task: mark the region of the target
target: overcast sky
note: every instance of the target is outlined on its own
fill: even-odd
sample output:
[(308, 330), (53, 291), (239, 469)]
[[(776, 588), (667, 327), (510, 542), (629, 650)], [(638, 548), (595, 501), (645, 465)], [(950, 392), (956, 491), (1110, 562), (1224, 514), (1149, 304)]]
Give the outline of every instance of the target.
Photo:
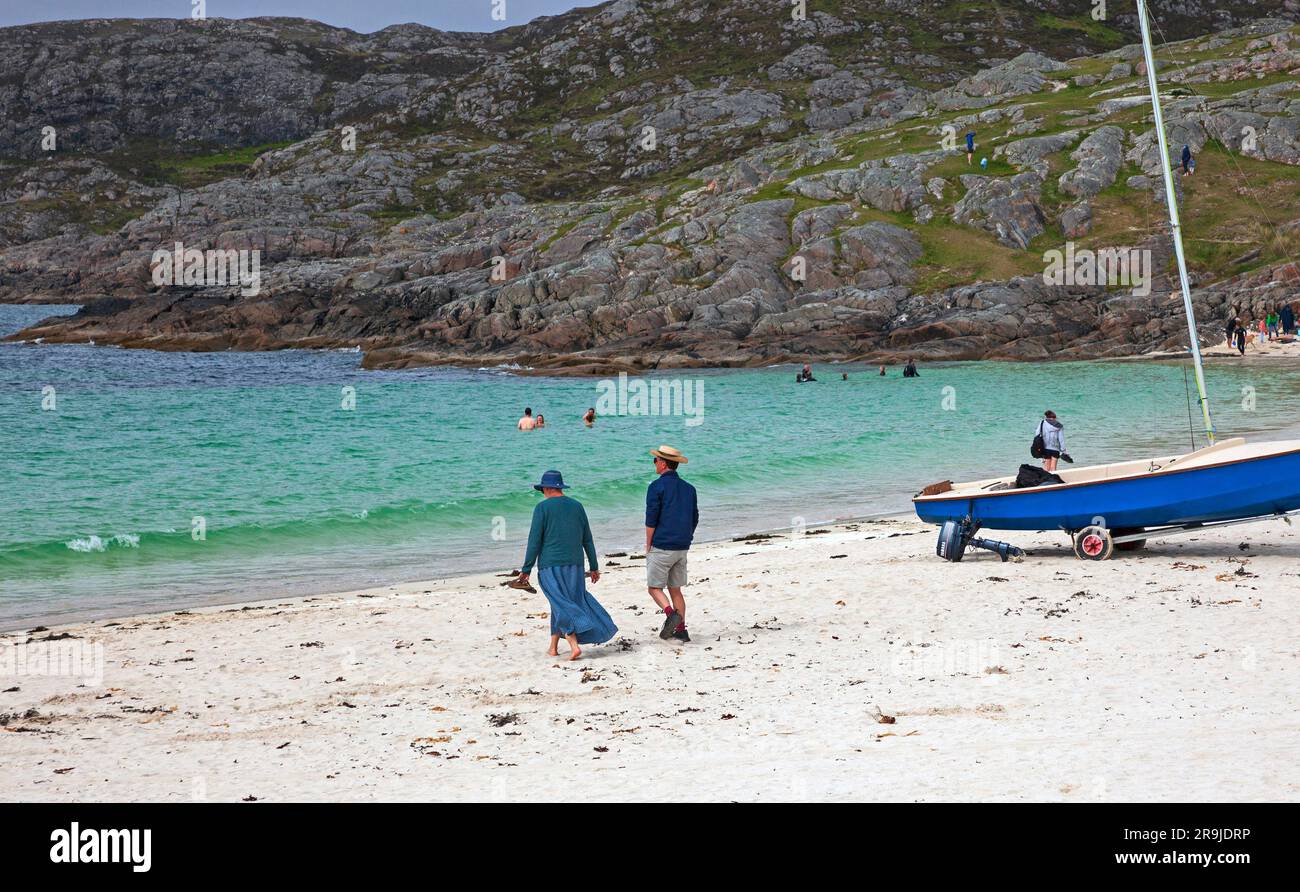
[[(259, 16), (285, 16), (307, 18), (363, 32), (372, 32), (393, 24), (417, 22), (445, 30), (486, 31), (525, 23), (538, 16), (556, 14), (580, 6), (596, 6), (601, 0), (504, 0), (505, 21), (495, 21), (492, 16), (494, 0), (205, 0), (207, 17), (240, 18)], [(0, 0), (0, 26), (71, 19), (100, 18), (189, 18), (195, 0), (34, 0)]]

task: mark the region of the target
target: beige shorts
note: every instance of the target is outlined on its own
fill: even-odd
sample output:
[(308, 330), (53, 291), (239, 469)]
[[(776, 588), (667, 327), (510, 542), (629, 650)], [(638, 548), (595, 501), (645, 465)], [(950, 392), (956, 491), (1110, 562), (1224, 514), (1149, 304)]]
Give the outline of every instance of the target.
[(646, 564), (648, 584), (649, 588), (682, 587), (687, 585), (687, 562), (688, 550), (667, 550), (652, 547), (646, 557)]

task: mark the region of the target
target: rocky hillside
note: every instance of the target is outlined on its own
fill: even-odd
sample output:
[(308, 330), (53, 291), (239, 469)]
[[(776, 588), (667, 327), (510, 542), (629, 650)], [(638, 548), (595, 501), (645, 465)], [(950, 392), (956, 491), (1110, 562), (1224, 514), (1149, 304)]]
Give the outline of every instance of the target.
[[(1185, 344), (1180, 307), (1167, 295), (1168, 249), (1157, 155), (1131, 16), (1095, 23), (1072, 2), (808, 2), (808, 19), (793, 21), (785, 4), (621, 0), (490, 35), (450, 34), (407, 24), (366, 36), (302, 20), (103, 21), (0, 28), (0, 299), (85, 301), (83, 313), (21, 336), (185, 349), (363, 345), (369, 365), (498, 361), (578, 370), (766, 362), (790, 355), (1000, 357), (1126, 355)], [(1209, 318), (1294, 291), (1300, 108), (1300, 28), (1271, 14), (1295, 13), (1295, 2), (1216, 5), (1192, 1), (1157, 17), (1167, 44), (1158, 55), (1172, 142), (1197, 151), (1197, 175), (1181, 183), (1185, 237)], [(1044, 253), (1069, 239), (1078, 247), (1142, 246), (1153, 250), (1160, 279), (1149, 297), (1090, 285), (1044, 285)], [(261, 251), (262, 291), (250, 298), (229, 287), (154, 286), (149, 259), (178, 240), (188, 247)], [(968, 165), (961, 136), (973, 128), (985, 166)], [(42, 152), (44, 128), (53, 126), (58, 148)]]

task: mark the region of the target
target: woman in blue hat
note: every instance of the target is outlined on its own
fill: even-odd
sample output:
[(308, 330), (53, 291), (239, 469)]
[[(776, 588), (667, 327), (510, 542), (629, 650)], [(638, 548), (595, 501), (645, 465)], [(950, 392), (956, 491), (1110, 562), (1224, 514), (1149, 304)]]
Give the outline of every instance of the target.
[(571, 650), (570, 661), (581, 656), (580, 644), (600, 644), (611, 640), (618, 630), (606, 611), (585, 589), (583, 569), (583, 556), (585, 551), (591, 582), (596, 584), (600, 576), (593, 538), (585, 511), (580, 503), (564, 494), (566, 487), (559, 471), (547, 470), (534, 488), (546, 496), (534, 509), (524, 563), (514, 584), (526, 587), (533, 565), (537, 565), (540, 585), (550, 605), (551, 640), (548, 655), (557, 656), (560, 637), (566, 638)]

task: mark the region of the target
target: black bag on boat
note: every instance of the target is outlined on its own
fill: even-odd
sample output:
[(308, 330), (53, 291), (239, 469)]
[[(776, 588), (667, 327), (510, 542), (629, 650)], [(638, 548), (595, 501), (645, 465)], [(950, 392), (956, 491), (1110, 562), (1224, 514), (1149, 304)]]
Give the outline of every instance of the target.
[(1058, 484), (1066, 482), (1056, 474), (1048, 472), (1042, 468), (1031, 464), (1021, 464), (1015, 483), (1015, 488), (1027, 488), (1051, 484)]

